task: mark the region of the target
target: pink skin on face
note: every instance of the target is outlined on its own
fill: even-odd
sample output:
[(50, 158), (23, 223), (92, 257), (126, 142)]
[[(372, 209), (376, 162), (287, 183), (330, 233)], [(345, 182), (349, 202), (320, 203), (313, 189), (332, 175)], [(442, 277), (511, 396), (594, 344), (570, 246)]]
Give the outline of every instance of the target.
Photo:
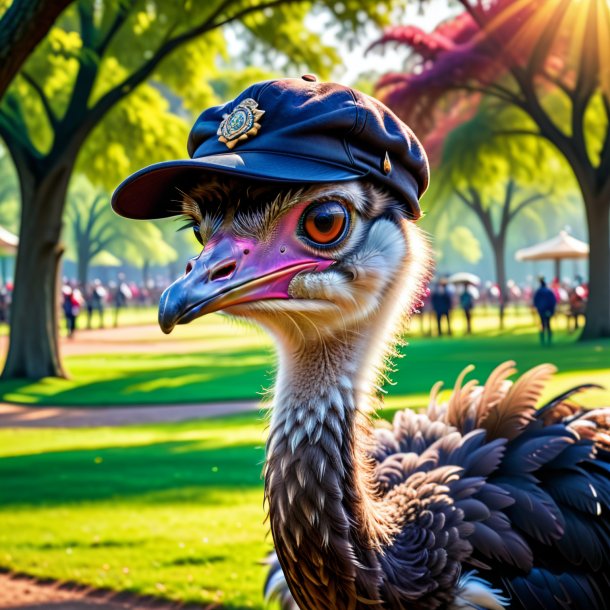
[(247, 302), (274, 299), (289, 299), (288, 287), (291, 281), (298, 273), (305, 272), (323, 271), (333, 264), (335, 260), (312, 253), (297, 235), (298, 223), (307, 202), (297, 206), (281, 218), (272, 232), (264, 241), (239, 237), (228, 231), (220, 231), (212, 237), (200, 255), (187, 264), (185, 275), (174, 282), (163, 294), (160, 301), (159, 322), (163, 331), (169, 333), (176, 324), (188, 322), (204, 314)]

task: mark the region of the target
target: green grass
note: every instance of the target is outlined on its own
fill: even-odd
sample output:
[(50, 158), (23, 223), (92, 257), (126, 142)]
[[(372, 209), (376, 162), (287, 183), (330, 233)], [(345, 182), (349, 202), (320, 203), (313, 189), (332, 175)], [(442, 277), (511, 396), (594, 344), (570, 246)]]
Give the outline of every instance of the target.
[(261, 466), (263, 455), (263, 424), (253, 415), (206, 422), (88, 430), (1, 430), (0, 440), (0, 566), (35, 575), (181, 600), (204, 603), (221, 602), (229, 608), (261, 608), (265, 569), (260, 564), (271, 548), (263, 521)]
[[(199, 603), (219, 602), (230, 608), (262, 608), (261, 591), (266, 569), (260, 564), (271, 547), (263, 517), (261, 471), (265, 425), (255, 413), (241, 416), (173, 424), (82, 430), (0, 430), (0, 566), (29, 574)], [(70, 358), (68, 363), (74, 379), (2, 387), (5, 396), (36, 404), (109, 404), (195, 401), (234, 398), (257, 398), (261, 385), (269, 385), (274, 362), (269, 340), (261, 335), (211, 316), (197, 324), (179, 329), (178, 340), (196, 344), (197, 351), (185, 354), (148, 354), (143, 340), (142, 353)], [(510, 318), (508, 332), (497, 332), (493, 316), (480, 319), (478, 336), (436, 339), (414, 333), (392, 376), (396, 385), (388, 385), (387, 409), (381, 414), (389, 417), (395, 408), (424, 404), (429, 387), (439, 378), (451, 385), (459, 372), (469, 361), (477, 364), (476, 376), (482, 380), (497, 363), (509, 358), (517, 360), (521, 370), (544, 361), (553, 361), (561, 370), (545, 392), (547, 397), (580, 382), (596, 381), (610, 386), (610, 340), (581, 344), (563, 332), (557, 333), (557, 343), (550, 349), (540, 347), (528, 313)], [(599, 391), (585, 395), (586, 404), (610, 404), (610, 393)]]
[[(260, 398), (261, 389), (271, 385), (275, 359), (271, 342), (267, 336), (249, 327), (235, 324), (218, 315), (212, 315), (187, 326), (177, 328), (169, 339), (152, 330), (150, 339), (141, 340), (141, 353), (76, 356), (65, 358), (71, 379), (45, 379), (39, 382), (19, 381), (0, 381), (0, 400), (31, 405), (104, 405), (186, 403)], [(392, 406), (399, 401), (423, 401), (431, 386), (439, 379), (451, 385), (466, 363), (477, 365), (476, 376), (481, 380), (500, 362), (510, 358), (516, 360), (520, 371), (548, 360), (556, 364), (560, 372), (550, 389), (559, 391), (575, 383), (581, 377), (610, 386), (610, 340), (578, 344), (564, 329), (557, 332), (553, 348), (540, 347), (530, 311), (521, 311), (508, 317), (506, 331), (498, 331), (495, 313), (482, 311), (476, 323), (477, 335), (470, 337), (462, 336), (461, 315), (455, 314), (456, 337), (450, 338), (422, 337), (418, 323), (408, 338), (409, 344), (401, 350), (405, 357), (395, 360), (396, 371), (390, 375), (395, 384), (386, 387)], [(187, 343), (188, 353), (161, 353), (149, 350), (148, 341)], [(150, 323), (154, 314), (153, 310), (142, 310), (142, 318)], [(591, 404), (599, 404), (600, 395), (591, 394)], [(602, 398), (610, 404), (610, 392)]]

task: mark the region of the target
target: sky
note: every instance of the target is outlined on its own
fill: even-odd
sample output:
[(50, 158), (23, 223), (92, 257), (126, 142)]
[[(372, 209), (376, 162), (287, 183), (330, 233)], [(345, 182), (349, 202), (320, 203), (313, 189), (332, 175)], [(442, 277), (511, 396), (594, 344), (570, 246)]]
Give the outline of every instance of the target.
[[(342, 68), (338, 70), (335, 76), (338, 82), (347, 85), (353, 85), (361, 74), (373, 71), (382, 73), (392, 71), (399, 70), (405, 58), (405, 54), (395, 50), (389, 46), (385, 51), (376, 50), (366, 53), (366, 48), (380, 37), (380, 31), (371, 25), (360, 39), (359, 45), (350, 50), (347, 45), (337, 40), (336, 32), (331, 30), (322, 36), (324, 42), (336, 46), (344, 59)], [(457, 12), (457, 7), (450, 7), (448, 0), (429, 0), (428, 8), (421, 14), (416, 1), (412, 0), (405, 10), (403, 15), (395, 20), (396, 24), (417, 26), (427, 31), (431, 31), (438, 24)], [(314, 17), (311, 22), (312, 29), (317, 30), (323, 29), (324, 21), (322, 17)]]

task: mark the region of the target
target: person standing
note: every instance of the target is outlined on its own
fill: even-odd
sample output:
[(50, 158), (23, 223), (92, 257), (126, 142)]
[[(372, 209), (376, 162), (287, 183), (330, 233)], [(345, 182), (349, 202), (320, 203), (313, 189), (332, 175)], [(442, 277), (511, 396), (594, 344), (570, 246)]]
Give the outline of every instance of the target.
[(557, 303), (557, 299), (553, 291), (547, 287), (544, 277), (539, 279), (540, 285), (534, 295), (533, 303), (540, 317), (541, 325), (540, 339), (543, 346), (546, 342), (549, 346), (552, 340), (551, 319), (554, 314)]
[(120, 310), (125, 307), (133, 295), (131, 290), (125, 279), (125, 275), (121, 273), (118, 277), (118, 285), (114, 297), (115, 314), (114, 317), (114, 328), (118, 327), (118, 319)]
[(62, 306), (66, 320), (67, 338), (73, 338), (77, 325), (77, 319), (84, 301), (78, 288), (74, 288), (69, 284), (65, 284), (62, 289)]
[(460, 306), (464, 312), (466, 323), (466, 332), (468, 335), (472, 334), (472, 327), (471, 323), (472, 315), (472, 310), (474, 306), (475, 297), (474, 296), (473, 291), (468, 284), (465, 284), (462, 292), (460, 295)]
[(438, 336), (442, 336), (442, 321), (445, 317), (447, 328), (447, 334), (451, 336), (452, 334), (450, 320), (451, 298), (446, 281), (441, 280), (436, 286), (431, 298), (432, 306), (436, 315), (437, 323)]

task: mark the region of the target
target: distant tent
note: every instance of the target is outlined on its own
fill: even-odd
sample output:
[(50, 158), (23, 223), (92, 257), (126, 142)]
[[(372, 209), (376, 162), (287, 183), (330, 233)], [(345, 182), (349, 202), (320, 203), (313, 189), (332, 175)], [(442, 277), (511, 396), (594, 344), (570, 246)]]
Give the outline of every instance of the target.
[(589, 245), (585, 242), (579, 240), (571, 236), (565, 231), (561, 231), (558, 236), (530, 247), (524, 248), (517, 251), (515, 255), (516, 260), (520, 261), (541, 260), (555, 260), (555, 276), (560, 279), (560, 268), (561, 260), (568, 259), (586, 259), (589, 255)]

